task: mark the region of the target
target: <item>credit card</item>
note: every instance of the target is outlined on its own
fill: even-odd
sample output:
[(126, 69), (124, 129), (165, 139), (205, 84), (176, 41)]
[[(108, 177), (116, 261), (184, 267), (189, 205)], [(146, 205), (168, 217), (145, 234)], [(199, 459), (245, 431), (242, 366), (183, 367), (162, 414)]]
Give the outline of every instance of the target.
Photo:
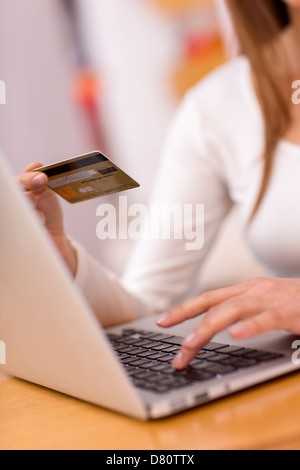
[(100, 152), (97, 151), (92, 153), (87, 154), (36, 169), (35, 171), (43, 172), (48, 176), (49, 180), (48, 187), (67, 201), (73, 204), (135, 188), (141, 187), (138, 183), (119, 168)]

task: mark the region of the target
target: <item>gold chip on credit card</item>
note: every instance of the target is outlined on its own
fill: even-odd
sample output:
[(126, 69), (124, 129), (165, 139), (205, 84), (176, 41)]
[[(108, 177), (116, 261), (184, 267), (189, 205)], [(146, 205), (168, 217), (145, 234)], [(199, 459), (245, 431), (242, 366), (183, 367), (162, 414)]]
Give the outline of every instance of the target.
[(100, 152), (95, 150), (95, 152), (87, 154), (46, 166), (33, 170), (45, 173), (49, 179), (48, 185), (51, 189), (70, 203), (76, 203), (131, 189), (141, 187), (138, 183), (125, 173)]

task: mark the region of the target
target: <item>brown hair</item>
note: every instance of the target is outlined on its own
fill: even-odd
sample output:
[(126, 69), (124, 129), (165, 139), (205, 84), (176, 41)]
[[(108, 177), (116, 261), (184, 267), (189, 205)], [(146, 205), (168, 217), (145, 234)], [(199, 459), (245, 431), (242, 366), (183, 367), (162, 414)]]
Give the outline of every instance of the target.
[(289, 13), (286, 4), (280, 0), (227, 0), (227, 5), (231, 14), (240, 49), (240, 53), (245, 55), (249, 60), (253, 74), (254, 84), (264, 120), (265, 131), (264, 168), (260, 190), (250, 220), (253, 219), (264, 197), (270, 181), (273, 164), (274, 151), (280, 138), (284, 135), (290, 123), (289, 97), (283, 91), (290, 91), (290, 85), (283, 87), (283, 60), (287, 55), (280, 40), (280, 34), (290, 23)]

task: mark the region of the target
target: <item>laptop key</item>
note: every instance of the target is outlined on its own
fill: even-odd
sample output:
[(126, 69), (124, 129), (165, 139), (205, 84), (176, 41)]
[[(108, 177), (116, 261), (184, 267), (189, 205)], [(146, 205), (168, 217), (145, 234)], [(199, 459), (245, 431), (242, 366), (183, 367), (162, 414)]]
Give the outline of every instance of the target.
[(142, 370), (137, 368), (135, 373), (134, 376), (139, 378), (140, 379), (145, 379), (145, 380), (149, 379), (153, 376), (153, 372), (145, 370)]
[(162, 352), (154, 352), (153, 350), (153, 354), (149, 357), (152, 359), (155, 359), (159, 361), (162, 360), (163, 357), (169, 357), (169, 355)]
[(165, 362), (172, 362), (175, 356), (176, 355), (172, 355), (169, 354), (165, 355), (159, 358), (157, 358), (158, 361)]
[(137, 356), (142, 357), (151, 357), (154, 353), (154, 351), (152, 350), (147, 350), (143, 352), (137, 354)]
[[(162, 351), (166, 352), (166, 349), (171, 349), (164, 343), (159, 343), (156, 345), (150, 345), (149, 347), (153, 350), (158, 351)], [(172, 346), (174, 347), (170, 347), (173, 348), (177, 348), (176, 346)]]
[(119, 339), (119, 335), (111, 333), (107, 333), (107, 336), (110, 341), (115, 341), (113, 340)]
[(144, 339), (140, 340), (135, 340), (137, 341), (133, 343), (134, 346), (141, 347), (151, 347), (152, 343), (152, 341), (147, 339)]
[(215, 355), (215, 354), (212, 350), (211, 352), (209, 351), (200, 351), (196, 356), (197, 359), (208, 359), (210, 357), (214, 357)]
[(131, 345), (126, 345), (128, 346), (123, 346), (115, 348), (115, 350), (119, 353), (127, 353), (133, 355), (147, 351), (146, 349), (140, 348), (136, 348), (135, 346)]
[(197, 370), (203, 370), (212, 365), (212, 363), (207, 361), (199, 360), (194, 360), (190, 363), (190, 367)]
[(183, 337), (173, 336), (174, 337), (170, 337), (164, 340), (164, 342), (170, 344), (182, 346), (181, 345), (184, 339)]
[[(156, 341), (148, 340), (151, 341), (149, 344), (148, 348), (156, 350), (160, 351), (158, 350), (160, 350), (160, 345), (164, 344), (158, 341)], [(159, 349), (157, 349), (158, 347)]]
[(140, 367), (144, 369), (148, 369), (152, 370), (152, 366), (153, 367), (158, 364), (159, 364), (158, 362), (154, 361), (149, 361), (147, 357), (147, 361), (139, 366)]
[(179, 377), (184, 377), (190, 380), (195, 381), (200, 381), (207, 380), (213, 377), (214, 374), (208, 371), (200, 371), (192, 369), (185, 369), (185, 370), (177, 372), (176, 371), (176, 375), (181, 376)]
[(205, 346), (204, 345), (202, 349), (206, 351), (215, 351), (221, 349), (225, 348), (223, 347), (227, 347), (230, 345), (220, 344), (222, 343), (208, 342)]
[(133, 347), (129, 345), (125, 346), (127, 345), (120, 344), (114, 348), (116, 352), (121, 353), (126, 353), (131, 351)]
[(122, 335), (118, 335), (124, 337), (128, 336), (132, 336), (132, 335), (136, 334), (136, 330), (134, 329), (123, 329), (122, 331)]
[(157, 333), (153, 336), (151, 336), (151, 337), (152, 340), (165, 341), (170, 339), (174, 336), (160, 333), (157, 334)]
[(122, 361), (122, 359), (124, 359), (132, 357), (132, 356), (129, 355), (124, 353), (118, 353), (118, 354), (117, 356), (120, 361)]
[(131, 362), (130, 363), (131, 366), (141, 366), (146, 363), (147, 360), (146, 360), (142, 358), (135, 358), (135, 360)]
[(230, 365), (215, 364), (211, 363), (204, 371), (205, 372), (211, 373), (217, 375), (223, 375), (228, 374), (235, 371), (236, 369), (237, 368)]
[(168, 369), (168, 365), (167, 365), (163, 363), (157, 363), (159, 364), (152, 365), (151, 370), (157, 372), (162, 372)]
[(138, 338), (133, 337), (129, 337), (127, 338), (122, 338), (122, 341), (118, 341), (118, 340), (116, 341), (125, 345), (136, 345), (134, 344), (140, 342), (140, 339)]
[(221, 362), (223, 364), (232, 366), (236, 368), (245, 368), (254, 366), (258, 365), (258, 362), (254, 359), (249, 359), (241, 357), (230, 357)]
[(239, 351), (244, 348), (235, 346), (226, 346), (223, 348), (218, 350), (218, 353), (223, 354), (229, 354)]
[(144, 378), (140, 376), (143, 372), (142, 370), (137, 367), (133, 367), (135, 368), (130, 368), (126, 369), (129, 376), (132, 377), (137, 377)]
[(266, 354), (264, 351), (254, 350), (252, 351), (242, 355), (242, 357), (249, 358), (250, 360), (250, 358), (258, 360)]
[(125, 345), (133, 344), (134, 342), (138, 341), (138, 339), (137, 337), (127, 336), (121, 336), (118, 338), (113, 340), (114, 344), (119, 343), (123, 343)]
[(155, 371), (159, 371), (164, 374), (174, 374), (175, 370), (174, 369), (171, 365), (170, 363), (157, 362), (157, 364), (152, 366), (151, 369), (151, 370)]
[(207, 361), (212, 362), (218, 362), (223, 361), (228, 358), (230, 358), (230, 356), (228, 355), (222, 354), (224, 355), (220, 354), (214, 354), (214, 355), (207, 358), (206, 359)]
[(245, 354), (243, 357), (247, 359), (255, 359), (259, 362), (265, 362), (278, 359), (283, 356), (282, 355), (275, 353), (269, 353), (265, 351), (254, 351), (251, 353)]
[(230, 353), (231, 355), (236, 357), (241, 356), (245, 356), (247, 354), (251, 353), (256, 352), (256, 350), (247, 348), (243, 348), (239, 350), (234, 352)]
[(164, 349), (162, 349), (162, 351), (168, 353), (172, 352), (176, 353), (178, 350), (179, 352), (180, 346), (176, 345), (172, 346), (170, 346), (166, 348), (166, 344), (164, 344)]
[(137, 354), (145, 352), (148, 350), (144, 348), (138, 348), (134, 347), (132, 350), (128, 351), (127, 350), (127, 354), (134, 355), (139, 355)]
[(141, 331), (140, 334), (141, 338), (146, 338), (144, 339), (152, 338), (152, 337), (157, 335), (157, 333), (146, 331)]
[(267, 362), (279, 359), (285, 356), (281, 355), (283, 354), (271, 353), (267, 353), (267, 352), (261, 357), (260, 357), (259, 361), (266, 362)]
[(125, 358), (121, 358), (121, 362), (124, 364), (130, 364), (135, 361), (137, 361), (138, 358), (133, 356), (132, 356)]

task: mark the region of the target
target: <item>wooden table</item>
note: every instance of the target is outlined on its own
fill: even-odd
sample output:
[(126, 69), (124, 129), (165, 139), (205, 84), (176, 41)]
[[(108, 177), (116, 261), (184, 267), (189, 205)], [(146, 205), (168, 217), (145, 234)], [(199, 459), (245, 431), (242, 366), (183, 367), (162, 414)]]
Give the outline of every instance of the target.
[(0, 449), (74, 449), (125, 450), (175, 450), (216, 449), (300, 449), (300, 374), (297, 373), (272, 382), (232, 396), (174, 417), (155, 422), (143, 423), (85, 403), (52, 391), (25, 382), (0, 375)]

